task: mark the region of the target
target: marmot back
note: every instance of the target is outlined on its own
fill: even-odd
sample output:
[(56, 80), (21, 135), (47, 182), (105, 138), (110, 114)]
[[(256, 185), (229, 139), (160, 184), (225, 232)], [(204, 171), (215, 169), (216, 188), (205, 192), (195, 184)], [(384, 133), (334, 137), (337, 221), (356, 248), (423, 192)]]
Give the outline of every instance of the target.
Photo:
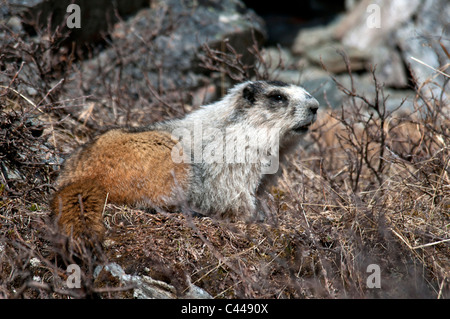
[[(102, 219), (102, 214), (106, 201), (119, 204), (136, 205), (143, 207), (169, 209), (188, 204), (192, 210), (204, 215), (247, 220), (255, 219), (259, 212), (258, 202), (256, 196), (264, 185), (268, 175), (275, 175), (279, 160), (297, 145), (303, 135), (315, 120), (319, 103), (300, 87), (279, 82), (249, 81), (236, 86), (220, 101), (203, 107), (181, 119), (158, 123), (143, 129), (116, 129), (106, 132), (78, 150), (65, 162), (57, 182), (58, 190), (52, 199), (50, 207), (62, 231), (76, 238), (88, 238), (102, 241), (105, 229)], [(266, 170), (275, 165), (275, 170)]]

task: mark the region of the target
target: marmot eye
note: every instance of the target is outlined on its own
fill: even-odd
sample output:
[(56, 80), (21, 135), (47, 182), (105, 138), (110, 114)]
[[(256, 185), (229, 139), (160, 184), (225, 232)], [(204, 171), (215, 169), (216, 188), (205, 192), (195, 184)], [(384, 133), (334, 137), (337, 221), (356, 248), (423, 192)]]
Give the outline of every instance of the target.
[(284, 95), (280, 94), (273, 94), (269, 96), (270, 99), (277, 102), (281, 102), (286, 100), (286, 97)]

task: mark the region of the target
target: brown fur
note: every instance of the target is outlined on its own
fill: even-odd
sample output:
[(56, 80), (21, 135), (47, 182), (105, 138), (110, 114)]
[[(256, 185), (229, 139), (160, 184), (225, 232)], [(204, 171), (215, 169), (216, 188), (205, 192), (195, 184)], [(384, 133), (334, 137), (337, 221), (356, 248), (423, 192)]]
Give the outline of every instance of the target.
[[(179, 141), (174, 140), (169, 133), (156, 131), (136, 132), (130, 132), (120, 129), (108, 131), (100, 136), (90, 144), (79, 150), (67, 160), (57, 182), (59, 188), (51, 202), (51, 209), (56, 216), (60, 216), (58, 222), (63, 232), (76, 238), (88, 235), (100, 240), (105, 232), (102, 220), (102, 212), (107, 195), (108, 202), (120, 204), (139, 204), (149, 207), (166, 207), (180, 203), (182, 191), (187, 187), (189, 179), (189, 166), (183, 163), (177, 164), (170, 160), (172, 147)], [(87, 222), (89, 226), (88, 234), (83, 233)]]
[(107, 195), (103, 188), (99, 187), (95, 180), (86, 180), (70, 184), (58, 191), (49, 205), (53, 213), (53, 217), (56, 221), (62, 232), (75, 238), (79, 238), (92, 243), (103, 240), (105, 229), (103, 222), (102, 213), (105, 203)]

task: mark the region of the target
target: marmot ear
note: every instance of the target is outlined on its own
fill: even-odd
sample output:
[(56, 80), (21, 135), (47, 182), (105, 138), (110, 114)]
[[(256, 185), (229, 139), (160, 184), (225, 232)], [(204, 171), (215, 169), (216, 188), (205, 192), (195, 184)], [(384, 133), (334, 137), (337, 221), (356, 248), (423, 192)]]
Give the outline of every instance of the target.
[(258, 90), (257, 86), (253, 83), (248, 84), (243, 90), (243, 98), (245, 99), (252, 104), (256, 101), (256, 94)]

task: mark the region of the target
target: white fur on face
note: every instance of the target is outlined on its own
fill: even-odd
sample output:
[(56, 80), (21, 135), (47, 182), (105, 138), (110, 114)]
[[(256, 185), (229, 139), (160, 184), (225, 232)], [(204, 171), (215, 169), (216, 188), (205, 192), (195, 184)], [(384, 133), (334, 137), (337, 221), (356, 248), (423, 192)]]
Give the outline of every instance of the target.
[(300, 126), (312, 124), (316, 119), (316, 113), (313, 109), (317, 110), (319, 105), (318, 101), (309, 94), (304, 88), (297, 86), (292, 85), (288, 87), (287, 86), (286, 91), (290, 97), (289, 107), (295, 107), (295, 120), (297, 121), (296, 125), (300, 125)]
[[(254, 106), (248, 110), (244, 121), (256, 131), (260, 129), (266, 130), (268, 128), (277, 128), (281, 139), (289, 132), (298, 134), (305, 133), (308, 126), (312, 124), (316, 119), (316, 112), (319, 105), (318, 101), (309, 94), (306, 90), (299, 86), (293, 85), (287, 86), (275, 86), (266, 88), (260, 95)], [(269, 97), (274, 92), (279, 93), (285, 96), (287, 101), (278, 105), (271, 102)]]

